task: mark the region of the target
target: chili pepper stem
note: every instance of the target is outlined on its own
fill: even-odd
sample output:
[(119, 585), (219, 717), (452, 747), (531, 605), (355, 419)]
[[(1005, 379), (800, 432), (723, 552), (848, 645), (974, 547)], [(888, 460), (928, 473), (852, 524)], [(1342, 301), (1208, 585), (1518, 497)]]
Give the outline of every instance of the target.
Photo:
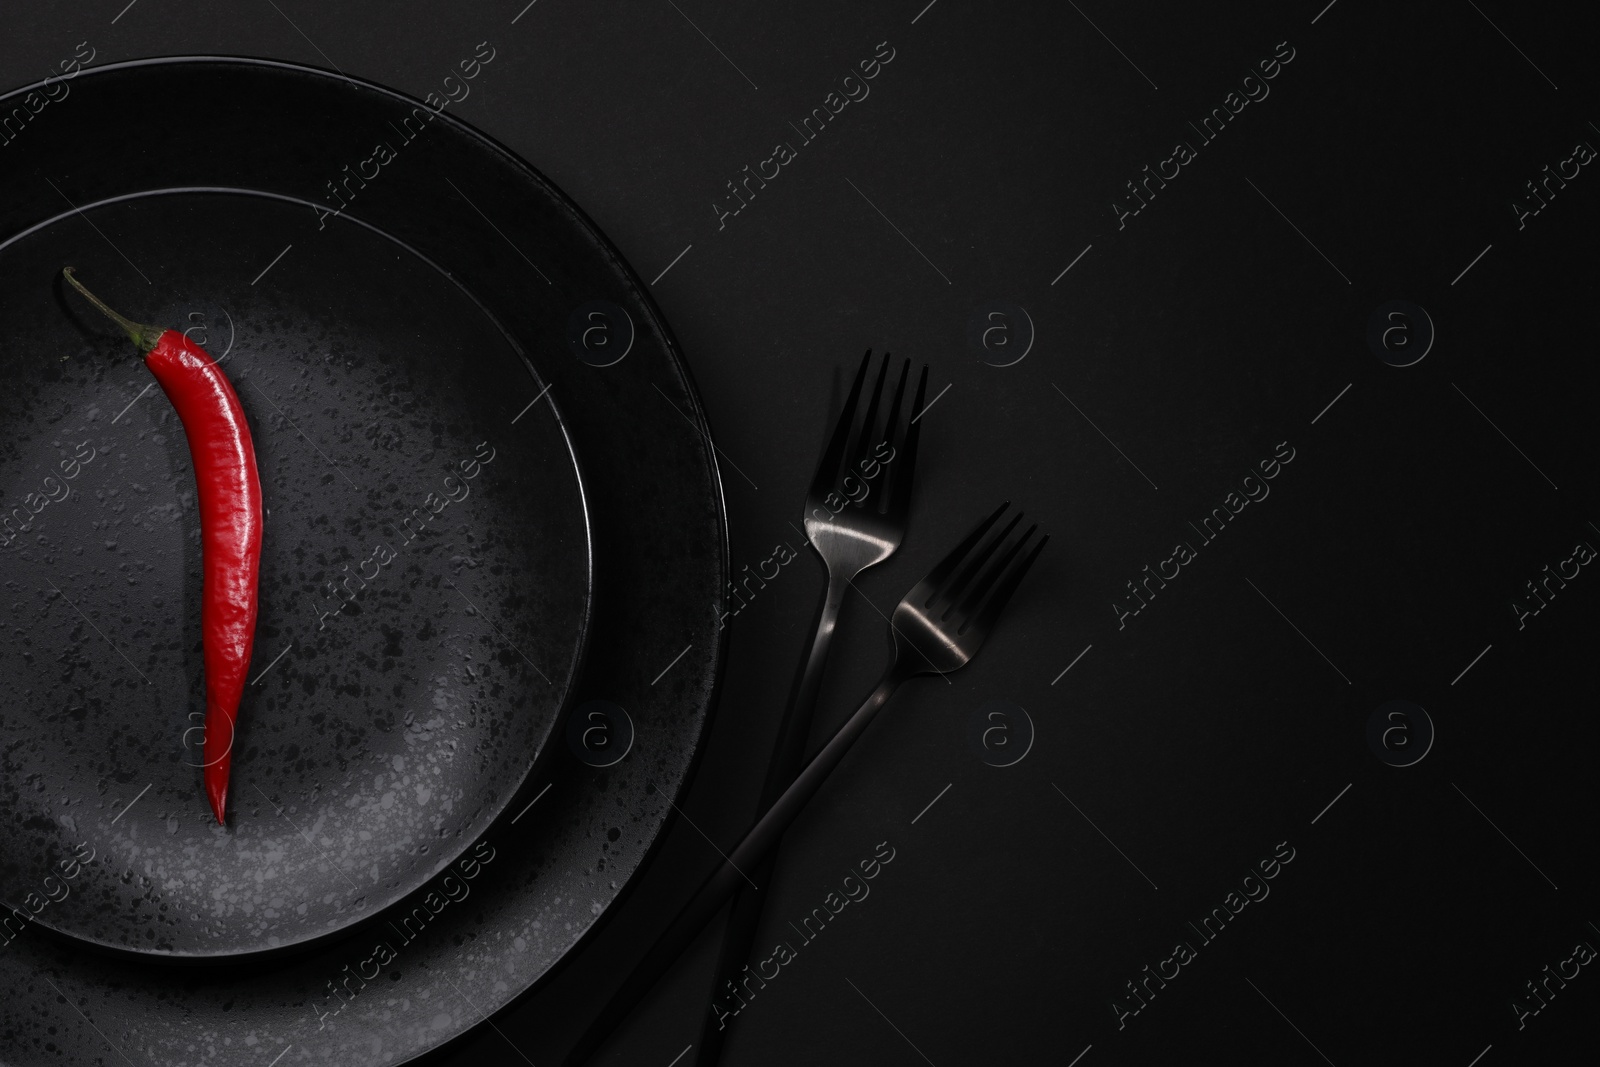
[(165, 328), (137, 323), (130, 320), (113, 310), (92, 293), (76, 278), (73, 267), (63, 267), (63, 278), (102, 313), (123, 328), (130, 338), (139, 348), (142, 353), (148, 353), (156, 347), (162, 334), (166, 332)]

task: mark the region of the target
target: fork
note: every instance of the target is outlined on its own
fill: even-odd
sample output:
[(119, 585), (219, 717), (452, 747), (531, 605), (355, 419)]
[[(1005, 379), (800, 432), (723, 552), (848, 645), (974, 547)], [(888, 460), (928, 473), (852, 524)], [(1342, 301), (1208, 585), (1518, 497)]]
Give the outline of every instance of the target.
[(754, 869), (772, 852), (783, 834), (901, 684), (920, 673), (949, 674), (970, 662), (991, 632), (1001, 612), (1048, 540), (1047, 534), (1035, 539), (1036, 523), (1019, 536), (1012, 536), (1023, 515), (1018, 511), (998, 533), (992, 531), (1010, 504), (1004, 502), (911, 590), (895, 609), (890, 623), (895, 651), (890, 665), (872, 693), (812, 759), (680, 911), (632, 971), (563, 1062), (572, 1067), (585, 1062), (743, 883), (746, 869)]
[[(922, 369), (908, 422), (902, 427), (902, 408), (912, 361), (904, 360), (889, 411), (880, 432), (878, 417), (891, 359), (885, 353), (868, 403), (861, 408), (862, 392), (873, 357), (868, 349), (821, 458), (805, 500), (805, 533), (827, 569), (826, 590), (789, 704), (779, 726), (777, 740), (763, 784), (758, 811), (768, 810), (801, 770), (819, 692), (842, 603), (853, 580), (867, 568), (888, 559), (900, 545), (905, 535), (928, 368)], [(738, 892), (723, 938), (718, 966), (713, 973), (711, 1000), (718, 998), (723, 981), (737, 974), (750, 958), (765, 899), (762, 889), (772, 880), (776, 847)], [(717, 1061), (726, 1031), (713, 1014), (705, 1020), (698, 1047), (697, 1067), (712, 1067)], [(867, 470), (882, 478), (874, 488)], [(851, 490), (852, 478), (864, 491)]]

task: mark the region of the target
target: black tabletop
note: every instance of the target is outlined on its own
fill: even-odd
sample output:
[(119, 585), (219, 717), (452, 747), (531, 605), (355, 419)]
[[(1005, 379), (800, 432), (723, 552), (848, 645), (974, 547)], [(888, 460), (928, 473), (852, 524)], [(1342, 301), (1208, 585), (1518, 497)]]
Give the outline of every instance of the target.
[[(727, 676), (699, 771), (654, 862), (586, 947), (537, 990), (437, 1054), (439, 1064), (556, 1061), (633, 959), (747, 824), (823, 580), (796, 527), (826, 425), (867, 347), (932, 364), (910, 536), (846, 604), (817, 730), (842, 722), (888, 659), (884, 614), (969, 525), (1007, 498), (1046, 523), (1053, 540), (982, 655), (962, 673), (908, 684), (787, 836), (760, 939), (784, 959), (733, 1019), (725, 1063), (1482, 1063), (1541, 1063), (1593, 1043), (1600, 924), (1593, 850), (1597, 598), (1592, 243), (1600, 213), (1592, 26), (1549, 10), (1487, 1), (1399, 8), (1360, 0), (1210, 5), (976, 4), (959, 0), (719, 6), (698, 1), (313, 4), (298, 0), (41, 2), (0, 16), (5, 89), (81, 65), (183, 53), (260, 55), (335, 69), (448, 105), (538, 167), (582, 206), (646, 278), (688, 357), (720, 449), (736, 578), (798, 549), (733, 615)], [(698, 1038), (715, 951), (704, 937), (598, 1060), (667, 1066)], [(29, 116), (1, 116), (0, 153), (73, 100), (68, 82)], [(876, 858), (876, 877), (840, 904), (844, 876)], [(206, 152), (207, 130), (172, 130), (174, 151)], [(329, 145), (347, 163), (371, 149)], [(493, 53), (468, 79), (457, 64)]]

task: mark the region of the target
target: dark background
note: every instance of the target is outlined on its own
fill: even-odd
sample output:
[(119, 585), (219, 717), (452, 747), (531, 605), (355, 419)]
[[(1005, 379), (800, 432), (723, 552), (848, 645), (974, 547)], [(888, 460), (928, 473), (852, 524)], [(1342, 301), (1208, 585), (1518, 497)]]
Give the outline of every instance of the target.
[[(1510, 603), (1584, 541), (1598, 546), (1592, 375), (1597, 178), (1588, 165), (1520, 228), (1511, 202), (1583, 140), (1600, 147), (1591, 29), (1555, 9), (1497, 2), (1173, 5), (905, 3), (712, 6), (702, 2), (316, 5), (297, 0), (36, 3), (0, 16), (5, 88), (39, 80), (88, 40), (96, 63), (177, 53), (253, 54), (337, 69), (422, 96), (484, 39), (498, 54), (453, 113), (509, 145), (576, 199), (646, 277), (688, 356), (721, 448), (735, 570), (792, 543), (823, 431), (863, 349), (887, 349), (931, 363), (930, 395), (909, 540), (848, 602), (818, 725), (841, 721), (886, 662), (884, 613), (970, 523), (1005, 498), (1045, 522), (1054, 539), (999, 631), (971, 669), (906, 687), (788, 836), (761, 941), (776, 941), (883, 840), (895, 860), (738, 1018), (727, 1063), (1117, 1063), (1535, 1063), (1593, 1054), (1600, 976), (1584, 969), (1520, 1029), (1511, 1001), (1583, 940), (1600, 947), (1593, 853), (1595, 698), (1592, 566), (1520, 626)], [(821, 566), (807, 553), (734, 619), (728, 674), (699, 772), (654, 863), (597, 936), (544, 987), (443, 1051), (437, 1063), (553, 1062), (665, 917), (744, 829), (821, 587)], [(704, 938), (599, 1060), (665, 1066), (698, 1035), (713, 953)], [(1371, 712), (1395, 698), (1425, 707), (1438, 736), (1413, 767), (1387, 767), (1366, 741)], [(1394, 299), (1424, 307), (1438, 336), (1420, 363), (1389, 367), (1367, 343), (1369, 317)], [(993, 699), (1025, 708), (1037, 734), (1025, 760), (995, 769), (968, 738), (974, 716)], [(1282, 841), (1295, 857), (1212, 945), (1188, 930)], [(1212, 545), (1188, 531), (1283, 441), (1295, 457)], [(886, 40), (895, 56), (812, 145), (790, 129)], [(1295, 56), (1211, 145), (1189, 130), (1282, 43)], [(1198, 956), (1121, 1030), (1111, 1002), (1185, 939)], [(714, 204), (782, 139), (799, 157), (720, 229)], [(1114, 204), (1182, 138), (1199, 154), (1120, 230)], [(1114, 604), (1183, 539), (1199, 556), (1120, 629)], [(1013, 311), (987, 350), (968, 343), (973, 314), (994, 300), (1025, 309), (1035, 338), (1018, 363), (1027, 330)]]

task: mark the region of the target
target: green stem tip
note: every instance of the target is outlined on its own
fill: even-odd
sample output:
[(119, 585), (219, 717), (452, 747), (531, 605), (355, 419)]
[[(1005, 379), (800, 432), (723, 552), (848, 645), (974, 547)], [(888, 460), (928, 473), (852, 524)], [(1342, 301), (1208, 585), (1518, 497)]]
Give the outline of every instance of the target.
[(156, 347), (162, 335), (166, 332), (165, 328), (133, 322), (112, 309), (87, 289), (76, 277), (72, 266), (63, 267), (62, 273), (65, 280), (101, 312), (121, 327), (138, 347), (142, 353), (148, 353)]

